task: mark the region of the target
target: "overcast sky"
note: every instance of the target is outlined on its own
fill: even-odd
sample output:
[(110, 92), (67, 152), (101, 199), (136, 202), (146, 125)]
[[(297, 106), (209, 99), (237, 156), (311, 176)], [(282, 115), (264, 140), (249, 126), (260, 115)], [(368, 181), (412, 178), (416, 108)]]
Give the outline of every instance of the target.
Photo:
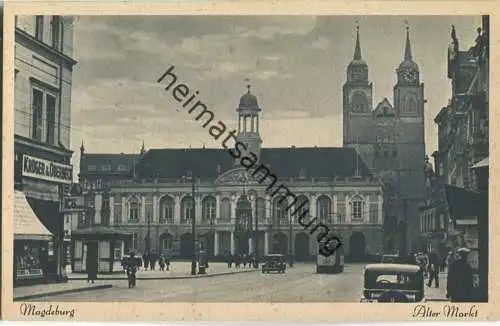
[(362, 55), (369, 67), (369, 78), (374, 84), (374, 107), (386, 96), (392, 104), (393, 88), (396, 81), (395, 69), (403, 59), (406, 20), (410, 28), (413, 58), (420, 68), (421, 82), (425, 83), (426, 149), (430, 153), (437, 148), (436, 129), (433, 119), (450, 96), (450, 82), (447, 78), (447, 48), (450, 41), (451, 24), (455, 24), (462, 51), (472, 46), (482, 18), (469, 16), (319, 16), (113, 16), (80, 16), (75, 23), (75, 42), (74, 55), (78, 62), (74, 69), (72, 101), (72, 145), (75, 169), (78, 170), (80, 143), (84, 141), (87, 152), (102, 153), (138, 152), (143, 140), (148, 148), (219, 146), (193, 118), (183, 111), (178, 103), (155, 82), (169, 66), (174, 65), (176, 76), (193, 90), (199, 90), (198, 99), (211, 107), (218, 119), (235, 127), (236, 108), (240, 97), (246, 91), (247, 77), (263, 111), (261, 118), (261, 133), (264, 147), (313, 146), (342, 146), (342, 86), (346, 78), (346, 68), (353, 56), (355, 40), (355, 22), (359, 20)]

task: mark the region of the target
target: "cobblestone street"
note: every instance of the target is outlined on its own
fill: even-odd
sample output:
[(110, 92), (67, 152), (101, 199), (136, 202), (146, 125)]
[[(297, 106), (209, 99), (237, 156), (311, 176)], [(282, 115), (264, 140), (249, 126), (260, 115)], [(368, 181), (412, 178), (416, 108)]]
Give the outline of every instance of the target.
[[(41, 298), (38, 301), (59, 301), (74, 302), (79, 301), (104, 302), (129, 301), (152, 302), (359, 302), (361, 294), (363, 264), (346, 264), (344, 273), (331, 275), (323, 274), (315, 274), (315, 264), (297, 264), (294, 268), (289, 268), (285, 274), (263, 274), (258, 271), (214, 277), (192, 279), (138, 280), (137, 288), (129, 289), (125, 280), (100, 281), (114, 285), (111, 289), (60, 295)], [(426, 293), (429, 292), (429, 299), (444, 299), (446, 283), (442, 281), (441, 288), (437, 289), (425, 287)]]

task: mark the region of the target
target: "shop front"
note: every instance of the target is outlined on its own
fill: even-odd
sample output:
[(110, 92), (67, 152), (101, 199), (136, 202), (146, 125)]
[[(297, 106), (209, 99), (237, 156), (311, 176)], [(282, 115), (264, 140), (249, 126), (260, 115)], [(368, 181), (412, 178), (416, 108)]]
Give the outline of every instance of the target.
[[(16, 278), (20, 282), (26, 279), (48, 282), (63, 282), (67, 280), (64, 270), (65, 261), (63, 252), (64, 226), (64, 217), (61, 211), (61, 201), (65, 196), (66, 185), (72, 184), (72, 165), (62, 163), (68, 160), (66, 156), (48, 155), (45, 150), (30, 147), (23, 143), (15, 143), (15, 149), (14, 175), (15, 189), (15, 200), (19, 210), (14, 212), (14, 223), (19, 229), (14, 239), (14, 249), (16, 258), (14, 266)], [(31, 224), (37, 224), (38, 231), (24, 230), (30, 227), (26, 224), (28, 207), (38, 223), (33, 222), (33, 218)], [(35, 236), (29, 235), (34, 232), (42, 233)]]
[(53, 236), (45, 226), (40, 221), (33, 210), (23, 192), (15, 190), (14, 195), (14, 272), (14, 286), (36, 283), (46, 282), (49, 269), (49, 262), (51, 253), (53, 257), (53, 251), (51, 247)]
[(73, 231), (71, 235), (72, 261), (72, 271), (75, 273), (83, 273), (87, 272), (87, 267), (89, 263), (97, 261), (98, 273), (106, 273), (123, 272), (121, 262), (129, 247), (132, 239), (132, 233), (125, 231), (116, 230), (108, 227), (97, 226), (84, 229), (78, 229)]

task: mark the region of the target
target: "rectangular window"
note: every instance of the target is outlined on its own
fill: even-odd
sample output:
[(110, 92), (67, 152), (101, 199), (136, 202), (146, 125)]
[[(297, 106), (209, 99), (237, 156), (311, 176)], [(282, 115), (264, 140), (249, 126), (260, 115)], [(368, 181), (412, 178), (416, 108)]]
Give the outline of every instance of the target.
[(362, 202), (360, 201), (356, 201), (352, 202), (352, 219), (356, 219), (358, 220), (362, 219)]
[(36, 16), (35, 36), (38, 40), (43, 41), (43, 16)]
[(46, 132), (46, 142), (52, 145), (55, 145), (55, 119), (56, 103), (56, 99), (54, 96), (47, 94), (46, 97), (46, 121), (47, 125)]
[(60, 44), (61, 44), (60, 40), (61, 20), (59, 16), (53, 16), (51, 23), (52, 35), (52, 45), (55, 49), (60, 50)]
[(43, 92), (37, 89), (33, 89), (32, 98), (32, 138), (39, 141), (42, 141), (43, 123)]
[(370, 206), (369, 217), (371, 225), (372, 224), (377, 224), (378, 222), (378, 212), (379, 214), (378, 208), (378, 204), (376, 203), (371, 203)]

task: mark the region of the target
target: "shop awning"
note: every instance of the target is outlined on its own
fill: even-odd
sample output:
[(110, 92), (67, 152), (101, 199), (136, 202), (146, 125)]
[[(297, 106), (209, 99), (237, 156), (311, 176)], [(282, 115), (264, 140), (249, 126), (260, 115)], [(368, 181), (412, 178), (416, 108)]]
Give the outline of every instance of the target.
[(482, 160), (478, 162), (471, 167), (473, 169), (487, 167), (489, 167), (489, 157), (487, 157)]
[(15, 191), (14, 198), (14, 240), (49, 240), (52, 238), (52, 234), (46, 228), (35, 214), (28, 202), (24, 193), (20, 191)]
[(488, 198), (486, 194), (455, 186), (445, 185), (445, 191), (447, 204), (451, 217), (457, 219), (457, 218), (464, 219), (477, 217), (481, 219), (485, 214), (487, 219)]

